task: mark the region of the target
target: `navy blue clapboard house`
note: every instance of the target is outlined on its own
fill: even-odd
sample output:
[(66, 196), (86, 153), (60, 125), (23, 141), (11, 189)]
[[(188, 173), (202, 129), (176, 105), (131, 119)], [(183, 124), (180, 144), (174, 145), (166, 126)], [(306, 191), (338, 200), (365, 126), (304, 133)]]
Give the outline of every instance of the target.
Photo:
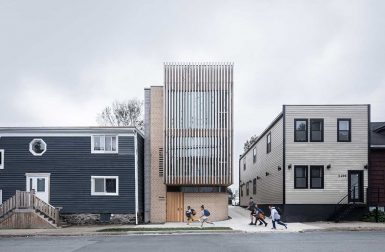
[[(137, 223), (142, 221), (144, 205), (144, 171), (144, 139), (142, 133), (134, 127), (70, 127), (40, 128), (0, 128), (0, 202), (4, 208), (0, 210), (0, 223), (5, 214), (6, 204), (10, 204), (16, 191), (27, 192), (33, 192), (36, 197), (54, 207), (60, 209), (60, 217), (69, 223), (82, 224), (89, 224), (101, 222), (114, 223)], [(21, 197), (18, 202), (25, 200)]]

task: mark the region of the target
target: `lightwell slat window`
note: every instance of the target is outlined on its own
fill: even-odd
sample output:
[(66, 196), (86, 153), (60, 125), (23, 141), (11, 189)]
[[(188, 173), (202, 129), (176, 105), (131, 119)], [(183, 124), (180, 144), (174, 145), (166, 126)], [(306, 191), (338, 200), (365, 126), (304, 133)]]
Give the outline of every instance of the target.
[(0, 151), (0, 169), (4, 169), (4, 151), (2, 148)]
[(307, 127), (308, 120), (306, 119), (295, 119), (294, 122), (294, 141), (297, 142), (307, 142), (308, 140), (308, 125)]
[(351, 119), (337, 119), (337, 141), (340, 142), (351, 142)]
[(294, 169), (294, 178), (295, 176), (294, 184), (294, 188), (297, 189), (304, 189), (308, 188), (308, 184), (307, 168), (309, 167), (305, 166), (295, 166)]
[(117, 176), (92, 176), (91, 179), (91, 195), (108, 196), (115, 196), (119, 195), (119, 177)]
[(255, 177), (253, 180), (253, 194), (255, 195), (257, 190), (256, 187), (256, 183), (257, 179)]
[(91, 153), (118, 153), (118, 137), (115, 135), (93, 135), (91, 138)]
[(313, 142), (323, 142), (324, 140), (324, 120), (322, 119), (310, 119), (310, 141)]
[(257, 152), (256, 148), (257, 147), (253, 148), (253, 163), (257, 162), (256, 161), (257, 156)]
[(310, 188), (313, 189), (323, 189), (324, 187), (324, 167), (322, 166), (310, 166)]
[(267, 153), (270, 153), (271, 151), (271, 133), (268, 134), (266, 140), (267, 138)]

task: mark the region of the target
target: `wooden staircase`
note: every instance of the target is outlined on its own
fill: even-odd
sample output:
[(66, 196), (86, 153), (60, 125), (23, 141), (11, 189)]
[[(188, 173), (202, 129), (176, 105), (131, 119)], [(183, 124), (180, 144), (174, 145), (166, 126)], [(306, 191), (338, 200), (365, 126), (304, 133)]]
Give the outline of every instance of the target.
[(55, 228), (59, 227), (60, 223), (60, 208), (56, 208), (49, 204), (45, 202), (36, 196), (34, 190), (30, 191), (32, 192), (16, 191), (16, 194), (0, 205), (0, 228)]

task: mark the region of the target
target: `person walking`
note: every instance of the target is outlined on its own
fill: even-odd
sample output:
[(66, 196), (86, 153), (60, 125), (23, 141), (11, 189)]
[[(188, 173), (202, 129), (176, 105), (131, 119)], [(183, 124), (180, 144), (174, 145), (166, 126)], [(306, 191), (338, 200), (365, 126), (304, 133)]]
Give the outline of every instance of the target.
[(256, 205), (252, 197), (250, 197), (249, 202), (249, 204), (247, 209), (250, 210), (250, 221), (249, 225), (256, 225), (256, 221), (254, 224), (254, 217), (256, 220)]
[(263, 209), (258, 208), (258, 205), (255, 205), (256, 213), (256, 215), (255, 226), (258, 220), (259, 221), (259, 225), (263, 225), (264, 223), (265, 227), (269, 224), (263, 219), (265, 219), (265, 215), (263, 211), (261, 210)]
[(269, 206), (269, 208), (271, 212), (271, 217), (273, 226), (272, 229), (276, 229), (276, 227), (275, 223), (276, 223), (283, 226), (287, 229), (287, 224), (283, 223), (280, 219), (281, 217), (277, 210), (274, 206)]
[(206, 209), (205, 208), (203, 204), (201, 207), (201, 217), (200, 215), (201, 223), (201, 227), (202, 229), (203, 225), (205, 222), (210, 224), (214, 224), (214, 223), (209, 221), (208, 217), (210, 216), (210, 212)]
[(187, 206), (187, 209), (185, 213), (186, 215), (187, 221), (187, 225), (191, 225), (190, 224), (193, 220), (194, 222), (193, 217), (193, 211), (192, 213), (193, 209), (192, 210), (190, 206)]

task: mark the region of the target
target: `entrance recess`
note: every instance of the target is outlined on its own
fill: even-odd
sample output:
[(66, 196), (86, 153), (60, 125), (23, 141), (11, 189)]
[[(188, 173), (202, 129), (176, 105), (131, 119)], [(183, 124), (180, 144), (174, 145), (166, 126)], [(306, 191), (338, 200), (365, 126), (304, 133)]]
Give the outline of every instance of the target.
[(184, 194), (180, 192), (167, 192), (167, 198), (166, 205), (167, 203), (166, 212), (166, 221), (169, 222), (183, 222), (184, 220)]
[(35, 195), (47, 203), (49, 203), (50, 179), (50, 174), (34, 173), (27, 173), (26, 176), (26, 191), (29, 192), (32, 190), (35, 190)]
[(348, 171), (348, 178), (349, 202), (363, 202), (363, 176), (363, 171), (358, 171), (350, 170), (352, 171)]

